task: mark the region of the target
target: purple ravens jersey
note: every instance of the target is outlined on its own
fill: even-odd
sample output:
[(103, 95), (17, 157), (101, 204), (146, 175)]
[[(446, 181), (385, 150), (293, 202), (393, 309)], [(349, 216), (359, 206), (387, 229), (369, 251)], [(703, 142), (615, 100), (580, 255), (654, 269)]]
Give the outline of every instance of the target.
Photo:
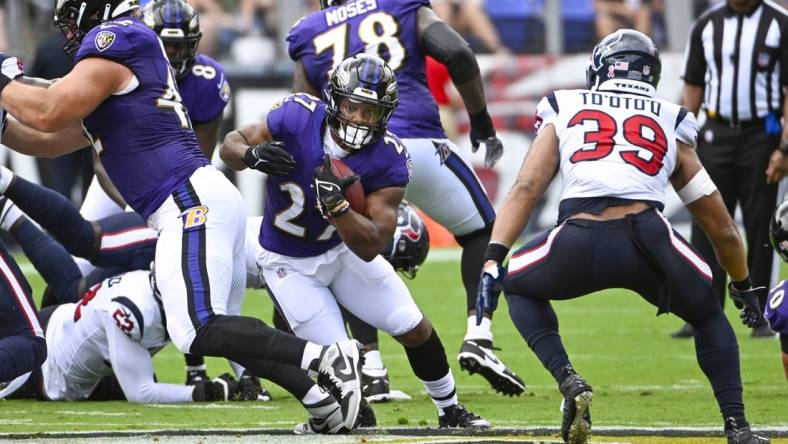
[(210, 122), (221, 116), (230, 99), (230, 88), (221, 65), (210, 57), (202, 54), (197, 54), (194, 64), (185, 76), (177, 82), (183, 103), (187, 110), (193, 124), (202, 124)]
[(764, 313), (764, 317), (768, 322), (771, 329), (776, 332), (784, 335), (788, 335), (788, 298), (786, 294), (788, 291), (788, 281), (783, 280), (769, 292)]
[(75, 58), (75, 63), (90, 57), (104, 58), (126, 66), (135, 75), (138, 85), (129, 91), (122, 91), (107, 98), (89, 115), (83, 120), (83, 126), (91, 143), (99, 154), (103, 166), (127, 203), (145, 219), (158, 209), (171, 193), (198, 168), (210, 163), (200, 151), (190, 122), (188, 113), (184, 107), (161, 42), (156, 34), (138, 19), (128, 17), (94, 27), (85, 37)]
[(287, 36), (290, 57), (296, 61), (301, 59), (310, 83), (325, 96), (330, 75), (343, 59), (365, 52), (382, 57), (395, 73), (398, 86), (399, 104), (388, 125), (388, 130), (402, 138), (445, 138), (437, 106), (427, 86), (425, 70), (426, 60), (418, 38), (416, 20), (418, 8), (431, 6), (429, 0), (354, 0), (309, 14), (294, 25)]
[[(274, 139), (283, 142), (296, 161), (296, 171), (286, 178), (267, 176), (264, 217), (260, 232), (260, 243), (266, 250), (292, 257), (307, 257), (319, 255), (342, 242), (333, 227), (321, 215), (317, 209), (316, 197), (311, 188), (314, 170), (322, 164), (324, 153), (324, 138), (329, 130), (325, 124), (325, 104), (316, 98), (306, 94), (296, 94), (287, 97), (267, 114), (267, 125)], [(389, 133), (377, 141), (341, 159), (360, 177), (360, 181), (367, 194), (388, 187), (405, 187), (409, 181), (410, 158), (401, 141), (395, 136)]]

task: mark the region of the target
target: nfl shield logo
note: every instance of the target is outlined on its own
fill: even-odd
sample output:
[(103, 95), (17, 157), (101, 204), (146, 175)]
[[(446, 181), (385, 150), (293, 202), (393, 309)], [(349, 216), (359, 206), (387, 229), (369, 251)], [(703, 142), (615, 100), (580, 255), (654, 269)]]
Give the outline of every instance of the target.
[(109, 31), (100, 31), (95, 38), (95, 45), (97, 49), (101, 52), (105, 51), (108, 48), (113, 44), (116, 38), (115, 34)]
[(649, 65), (645, 65), (642, 70), (642, 72), (644, 76), (648, 76), (650, 73), (650, 67)]
[(277, 271), (277, 276), (281, 279), (287, 276), (287, 272), (283, 267), (279, 267)]

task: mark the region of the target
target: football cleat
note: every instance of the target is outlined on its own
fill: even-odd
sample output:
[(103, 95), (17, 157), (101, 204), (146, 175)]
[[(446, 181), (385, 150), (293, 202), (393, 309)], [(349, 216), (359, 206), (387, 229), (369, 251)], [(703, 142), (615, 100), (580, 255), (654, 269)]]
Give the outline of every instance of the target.
[(517, 375), (506, 367), (494, 353), (491, 341), (475, 339), (476, 340), (465, 340), (462, 345), (458, 358), (461, 368), (471, 374), (480, 373), (490, 384), (496, 391), (509, 396), (520, 395), (524, 392), (525, 385), (522, 379)]
[(390, 392), (390, 385), (387, 370), (386, 368), (378, 369), (362, 368), (362, 392), (367, 401), (372, 402), (377, 402), (386, 401)]
[(754, 434), (751, 430), (749, 426), (741, 427), (742, 428), (737, 427), (736, 421), (733, 417), (725, 418), (725, 427), (728, 444), (770, 444), (770, 439)]
[(347, 433), (348, 431), (343, 420), (342, 409), (335, 397), (329, 394), (325, 399), (314, 404), (304, 406), (309, 413), (309, 418), (307, 422), (296, 425), (293, 430), (295, 434), (301, 435), (312, 434), (328, 434)]
[(238, 381), (236, 392), (233, 397), (233, 400), (242, 401), (263, 401), (267, 402), (272, 400), (270, 393), (262, 386), (259, 378), (245, 370)]
[(444, 415), (439, 415), (439, 428), (453, 428), (476, 429), (485, 429), (491, 426), (490, 422), (483, 418), (469, 411), (462, 404), (458, 404), (447, 408), (443, 408)]
[(362, 397), (360, 405), (359, 412), (355, 426), (356, 428), (360, 427), (367, 428), (376, 427), (377, 423), (376, 418), (374, 411), (366, 398)]
[(330, 392), (334, 389), (338, 390), (340, 404), (346, 429), (352, 429), (358, 416), (362, 396), (361, 385), (361, 368), (363, 364), (363, 346), (356, 340), (345, 340), (331, 345), (324, 348), (318, 360), (318, 384), (325, 389)]
[(587, 442), (591, 432), (591, 421), (589, 408), (592, 402), (593, 393), (591, 386), (587, 384), (585, 380), (574, 372), (568, 365), (565, 370), (569, 374), (560, 385), (559, 388), (564, 397), (561, 406), (563, 417), (561, 429), (562, 437), (566, 444), (584, 444)]
[(688, 323), (684, 323), (684, 325), (675, 332), (671, 333), (671, 337), (679, 339), (692, 338), (694, 335), (694, 330), (692, 326)]
[(187, 372), (185, 385), (195, 385), (201, 382), (208, 381), (209, 379), (208, 375), (206, 370), (191, 370)]

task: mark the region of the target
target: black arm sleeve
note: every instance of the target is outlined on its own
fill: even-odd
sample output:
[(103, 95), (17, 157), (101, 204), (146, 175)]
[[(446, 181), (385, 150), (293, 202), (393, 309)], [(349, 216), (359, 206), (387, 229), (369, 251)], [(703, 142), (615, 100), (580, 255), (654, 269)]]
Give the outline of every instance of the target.
[(691, 29), (685, 54), (683, 71), (681, 77), (686, 83), (701, 86), (705, 85), (705, 78), (707, 67), (702, 40), (702, 32), (709, 20), (697, 20)]
[(780, 334), (781, 351), (784, 353), (788, 354), (788, 334)]
[(473, 52), (466, 41), (454, 30), (444, 22), (439, 21), (430, 25), (421, 33), (420, 40), (422, 47), (427, 54), (446, 66), (451, 78), (455, 84), (467, 82), (480, 74), (479, 67)]

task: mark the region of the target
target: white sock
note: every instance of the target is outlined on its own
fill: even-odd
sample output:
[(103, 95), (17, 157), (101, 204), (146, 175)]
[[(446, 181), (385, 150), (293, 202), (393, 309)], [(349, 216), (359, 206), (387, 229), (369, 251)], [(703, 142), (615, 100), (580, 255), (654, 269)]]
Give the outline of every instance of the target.
[(9, 169), (4, 166), (0, 166), (0, 194), (5, 193), (9, 186), (15, 174)]
[(24, 213), (12, 202), (9, 199), (6, 204), (8, 207), (6, 211), (4, 216), (0, 222), (0, 228), (5, 231), (8, 232), (14, 224), (20, 217), (24, 216)]
[(458, 404), (458, 400), (454, 380), (450, 370), (445, 376), (435, 381), (422, 381), (428, 394), (429, 394), (437, 408), (440, 416), (442, 416), (444, 408), (450, 407)]
[(365, 360), (363, 367), (363, 369), (383, 369), (384, 367), (379, 350), (367, 351), (364, 356)]
[(312, 405), (317, 403), (323, 400), (330, 395), (325, 391), (315, 384), (306, 394), (301, 400), (302, 405)]
[(311, 342), (307, 342), (306, 346), (302, 355), (301, 368), (305, 370), (310, 370), (310, 366), (312, 362), (319, 359), (322, 351), (324, 347)]
[(491, 331), (491, 320), (484, 316), (480, 325), (476, 326), (476, 317), (474, 315), (467, 318), (467, 331), (464, 340), (471, 340), (478, 339), (487, 340), (492, 342), (493, 338), (493, 334)]

